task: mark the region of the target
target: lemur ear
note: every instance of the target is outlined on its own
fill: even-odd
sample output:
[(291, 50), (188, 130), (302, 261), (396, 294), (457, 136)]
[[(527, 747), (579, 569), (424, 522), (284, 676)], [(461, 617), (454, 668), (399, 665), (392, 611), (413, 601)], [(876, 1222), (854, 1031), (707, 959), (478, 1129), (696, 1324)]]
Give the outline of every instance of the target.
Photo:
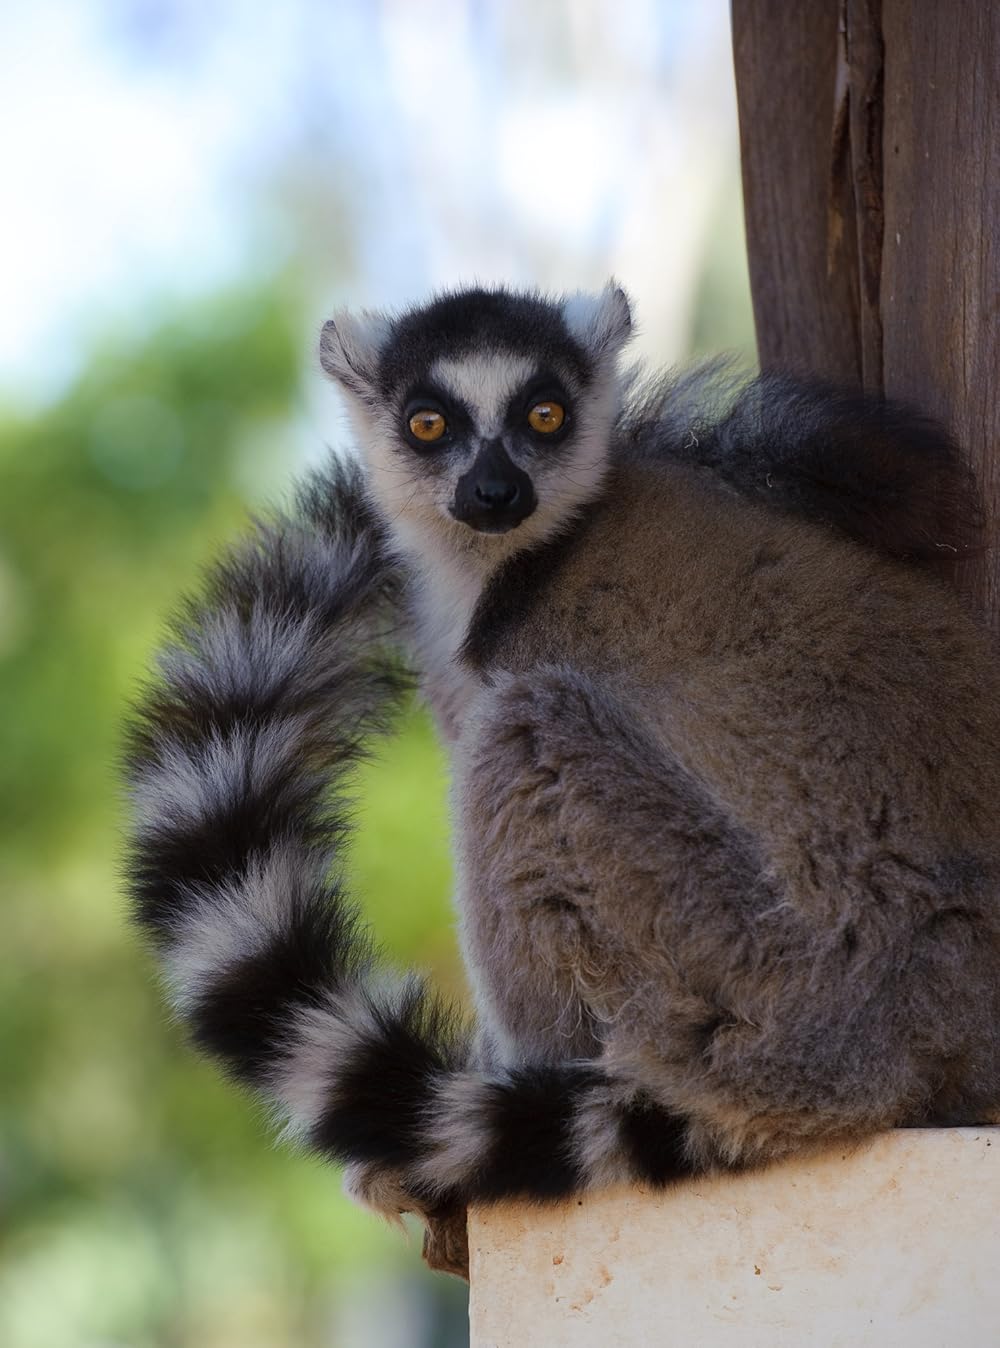
[(320, 360), (324, 371), (344, 388), (360, 397), (370, 391), (375, 382), (380, 354), (388, 338), (391, 324), (388, 316), (376, 311), (360, 311), (356, 313), (341, 311), (322, 326), (319, 348)]
[(570, 333), (595, 360), (613, 358), (629, 339), (632, 332), (632, 320), (629, 300), (623, 288), (612, 279), (599, 294), (576, 292), (565, 299), (562, 306), (563, 318)]

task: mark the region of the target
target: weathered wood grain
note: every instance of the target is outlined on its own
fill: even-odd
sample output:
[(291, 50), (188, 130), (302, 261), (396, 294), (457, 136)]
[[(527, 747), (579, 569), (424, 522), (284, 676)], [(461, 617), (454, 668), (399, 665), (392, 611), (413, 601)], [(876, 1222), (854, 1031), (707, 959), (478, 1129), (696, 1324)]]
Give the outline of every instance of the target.
[[(949, 424), (966, 447), (979, 477), (994, 535), (1000, 538), (1000, 9), (995, 0), (962, 0), (916, 5), (909, 0), (807, 0), (792, 6), (777, 0), (733, 0), (733, 25), (750, 273), (761, 365), (806, 369), (913, 401)], [(1000, 547), (992, 547), (981, 560), (963, 563), (955, 578), (979, 601), (1000, 631)]]
[(835, 127), (835, 91), (838, 69), (838, 7), (829, 0), (736, 0), (733, 6), (733, 40), (740, 125), (741, 154), (750, 275), (761, 365), (808, 369), (838, 380), (854, 382), (859, 378), (856, 245), (853, 231), (841, 224), (848, 203), (830, 197), (836, 140), (844, 131)]
[[(981, 484), (994, 536), (1000, 542), (1000, 6), (993, 0), (956, 0), (917, 7), (905, 0), (884, 0), (882, 21), (885, 44), (885, 238), (881, 284), (886, 392), (915, 401), (951, 425), (971, 456)], [(1000, 548), (996, 543), (980, 564), (965, 563), (962, 574), (1000, 631)]]

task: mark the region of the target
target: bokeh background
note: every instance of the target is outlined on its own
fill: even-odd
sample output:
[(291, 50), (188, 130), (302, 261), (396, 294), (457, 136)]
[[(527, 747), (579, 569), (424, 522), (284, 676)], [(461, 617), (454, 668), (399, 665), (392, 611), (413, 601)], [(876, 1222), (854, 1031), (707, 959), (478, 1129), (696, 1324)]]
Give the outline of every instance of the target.
[[(473, 278), (573, 289), (618, 275), (638, 301), (640, 354), (660, 364), (723, 348), (752, 358), (726, 0), (36, 0), (0, 8), (0, 760), (0, 1344), (7, 1348), (418, 1348), (466, 1342), (464, 1287), (423, 1271), (418, 1247), (347, 1204), (334, 1171), (274, 1145), (259, 1114), (194, 1057), (164, 1015), (149, 962), (127, 927), (116, 869), (123, 815), (114, 769), (122, 716), (175, 599), (253, 506), (279, 499), (293, 476), (347, 439), (341, 408), (318, 374), (313, 337), (334, 304), (397, 304)], [(418, 709), (364, 778), (353, 870), (364, 904), (394, 957), (429, 969), (454, 992), (462, 989), (450, 914), (444, 762)]]

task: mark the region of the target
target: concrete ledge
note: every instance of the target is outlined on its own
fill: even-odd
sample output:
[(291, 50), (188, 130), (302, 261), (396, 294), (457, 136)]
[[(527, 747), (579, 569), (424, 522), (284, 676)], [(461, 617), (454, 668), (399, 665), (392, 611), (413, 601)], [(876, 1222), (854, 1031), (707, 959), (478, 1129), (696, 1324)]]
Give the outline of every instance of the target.
[(991, 1348), (1000, 1343), (1000, 1126), (974, 1129), (914, 1130), (885, 1134), (853, 1152), (787, 1163), (755, 1175), (688, 1182), (662, 1194), (618, 1189), (547, 1210), (508, 1206), (470, 1212), (471, 1348), (615, 1348), (642, 1344), (738, 1348), (896, 1348)]

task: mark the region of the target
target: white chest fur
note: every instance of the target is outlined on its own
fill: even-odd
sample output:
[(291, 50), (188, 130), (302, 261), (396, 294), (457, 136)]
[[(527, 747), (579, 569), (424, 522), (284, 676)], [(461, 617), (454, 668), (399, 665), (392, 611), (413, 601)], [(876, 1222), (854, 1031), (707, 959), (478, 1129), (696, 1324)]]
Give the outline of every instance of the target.
[(422, 690), (437, 720), (441, 733), (449, 743), (457, 738), (467, 707), (480, 685), (476, 675), (465, 667), (458, 656), (483, 586), (483, 573), (475, 558), (457, 558), (453, 555), (432, 560), (422, 556), (414, 568), (413, 593), (413, 652), (420, 675)]

